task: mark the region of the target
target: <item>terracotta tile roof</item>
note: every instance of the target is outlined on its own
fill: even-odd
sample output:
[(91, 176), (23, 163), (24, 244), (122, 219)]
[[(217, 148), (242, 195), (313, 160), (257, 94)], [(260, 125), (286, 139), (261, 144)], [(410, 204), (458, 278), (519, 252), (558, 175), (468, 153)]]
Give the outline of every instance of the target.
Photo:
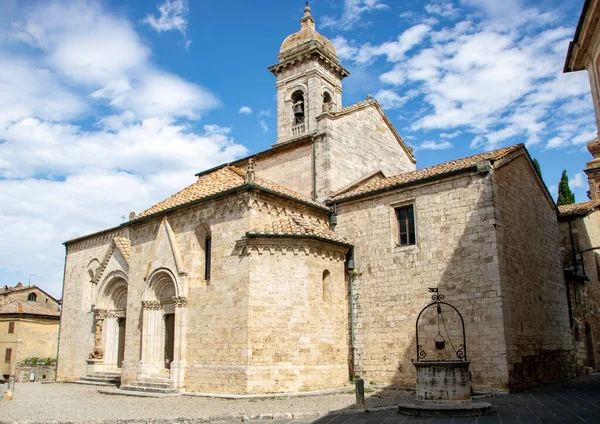
[(373, 181), (341, 194), (332, 198), (333, 201), (339, 201), (366, 194), (380, 190), (418, 181), (454, 172), (471, 168), (481, 161), (490, 160), (498, 160), (519, 149), (523, 148), (523, 144), (516, 145), (451, 161), (430, 167), (417, 170)]
[(130, 258), (130, 251), (131, 249), (130, 240), (126, 238), (122, 237), (114, 237), (114, 242), (117, 247), (122, 253), (125, 258), (125, 259), (129, 260)]
[(59, 317), (61, 313), (57, 310), (50, 309), (36, 303), (32, 302), (16, 302), (14, 303), (10, 303), (0, 307), (0, 315), (6, 315), (23, 314), (44, 316), (48, 316)]
[(255, 229), (247, 233), (248, 236), (305, 236), (314, 237), (339, 243), (351, 245), (345, 238), (331, 230), (327, 227), (314, 221), (299, 217), (292, 216), (281, 219), (270, 224), (261, 229)]
[(574, 216), (580, 216), (585, 215), (593, 210), (595, 207), (600, 206), (600, 201), (591, 201), (590, 201), (558, 206), (559, 212), (559, 217)]
[[(245, 184), (245, 172), (234, 166), (225, 166), (205, 175), (201, 175), (198, 180), (189, 186), (170, 197), (158, 203), (135, 217), (135, 219), (144, 217), (170, 209), (217, 194), (240, 187)], [(316, 206), (320, 208), (326, 208), (323, 204), (303, 195), (277, 184), (256, 176), (253, 184), (278, 194)]]

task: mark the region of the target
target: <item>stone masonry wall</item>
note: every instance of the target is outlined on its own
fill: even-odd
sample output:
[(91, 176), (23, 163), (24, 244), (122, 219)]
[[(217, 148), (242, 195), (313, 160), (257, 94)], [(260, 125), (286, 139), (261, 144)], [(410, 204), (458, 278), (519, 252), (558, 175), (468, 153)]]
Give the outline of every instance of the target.
[[(598, 273), (600, 266), (600, 251), (592, 250), (583, 253), (585, 272), (590, 281), (585, 282), (575, 279), (569, 279), (567, 283), (569, 288), (573, 322), (572, 327), (573, 339), (575, 344), (578, 366), (577, 373), (584, 373), (586, 367), (590, 366), (591, 359), (596, 365), (592, 368), (597, 368), (600, 360), (600, 304), (600, 282)], [(582, 217), (572, 217), (559, 221), (559, 226), (563, 257), (563, 266), (569, 270), (573, 262), (571, 240), (568, 220), (570, 220), (573, 233), (574, 246), (576, 254), (582, 250), (600, 245), (600, 213), (596, 210)], [(590, 326), (591, 335), (592, 359), (588, 350), (588, 342), (586, 332), (586, 323)], [(580, 261), (577, 273), (583, 274)]]
[[(413, 386), (415, 382), (415, 371), (411, 361), (416, 359), (415, 326), (417, 315), (432, 300), (427, 288), (439, 286), (440, 293), (462, 313), (465, 320), (468, 354), (475, 388), (506, 390), (508, 385), (496, 236), (493, 218), (493, 203), (491, 182), (488, 174), (468, 173), (430, 183), (392, 191), (378, 196), (338, 205), (339, 223), (336, 230), (354, 243), (356, 271), (354, 309), (356, 320), (356, 374), (376, 383)], [(398, 247), (396, 218), (394, 207), (413, 204), (415, 208), (417, 241), (415, 246)], [(422, 340), (428, 345), (430, 357), (434, 351), (431, 340)], [(462, 341), (455, 338), (454, 345)]]
[(386, 177), (414, 170), (416, 166), (409, 158), (379, 113), (373, 105), (334, 119), (328, 116), (319, 119), (319, 132), (326, 134), (323, 151), (317, 158), (317, 191), (319, 199), (323, 199), (340, 189), (378, 170), (382, 170)]
[(511, 389), (520, 389), (566, 378), (572, 374), (572, 346), (568, 318), (568, 309), (559, 248), (559, 238), (555, 206), (545, 191), (526, 155), (522, 154), (494, 172), (494, 197), (496, 201), (495, 216), (499, 235), (500, 267), (502, 278), (502, 292), (509, 372)]
[(122, 230), (112, 231), (69, 244), (67, 250), (63, 294), (63, 303), (61, 315), (61, 326), (58, 358), (57, 377), (58, 381), (74, 380), (86, 374), (86, 360), (91, 349), (94, 345), (93, 336), (93, 315), (92, 308), (95, 286), (91, 281), (89, 271), (92, 260), (97, 261), (92, 263), (92, 268), (96, 268), (104, 258), (113, 238), (117, 236), (123, 236), (126, 232)]
[(244, 260), (248, 261), (250, 270), (249, 303), (249, 393), (309, 391), (344, 386), (348, 381), (348, 350), (346, 326), (348, 311), (344, 265), (346, 248), (322, 242), (280, 238), (275, 238), (249, 240)]

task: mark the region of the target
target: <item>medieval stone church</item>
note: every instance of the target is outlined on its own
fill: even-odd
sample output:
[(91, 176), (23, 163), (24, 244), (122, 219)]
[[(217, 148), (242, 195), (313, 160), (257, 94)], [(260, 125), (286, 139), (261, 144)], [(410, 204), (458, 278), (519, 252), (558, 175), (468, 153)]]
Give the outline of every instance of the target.
[(72, 380), (103, 371), (120, 376), (122, 388), (161, 387), (197, 392), (252, 393), (307, 391), (345, 386), (354, 374), (379, 384), (414, 385), (415, 321), (419, 311), (431, 301), (428, 288), (435, 287), (462, 312), (474, 387), (507, 391), (570, 376), (572, 348), (555, 205), (522, 144), (417, 170), (415, 157), (374, 99), (342, 107), (342, 80), (350, 73), (341, 66), (333, 44), (315, 30), (315, 21), (307, 6), (299, 31), (286, 38), (271, 71), (277, 78), (277, 142), (266, 151), (197, 174), (198, 181), (119, 226), (66, 242), (66, 259), (58, 373), (59, 380)]

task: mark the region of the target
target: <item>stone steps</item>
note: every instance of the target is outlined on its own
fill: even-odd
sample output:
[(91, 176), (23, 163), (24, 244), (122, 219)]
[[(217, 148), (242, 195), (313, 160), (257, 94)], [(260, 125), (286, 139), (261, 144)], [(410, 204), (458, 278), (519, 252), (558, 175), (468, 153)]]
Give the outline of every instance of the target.
[(152, 375), (154, 376), (141, 377), (140, 380), (131, 382), (127, 385), (120, 387), (120, 390), (150, 393), (158, 393), (167, 394), (180, 393), (181, 391), (173, 387), (173, 383), (170, 379)]
[(96, 373), (90, 374), (80, 378), (79, 382), (83, 384), (101, 385), (108, 386), (116, 386), (120, 385), (121, 381), (121, 377), (120, 373), (116, 372), (98, 372)]

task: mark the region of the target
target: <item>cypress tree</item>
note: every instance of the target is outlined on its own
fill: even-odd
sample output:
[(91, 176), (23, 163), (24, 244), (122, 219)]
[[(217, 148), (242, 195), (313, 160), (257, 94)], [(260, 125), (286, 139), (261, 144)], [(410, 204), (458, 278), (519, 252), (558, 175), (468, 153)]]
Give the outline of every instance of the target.
[(542, 177), (542, 173), (540, 165), (537, 159), (534, 158), (533, 160), (533, 164), (540, 177)]
[(558, 189), (558, 195), (557, 206), (566, 205), (575, 203), (575, 197), (569, 186), (568, 176), (567, 175), (567, 171), (564, 169), (561, 178)]

